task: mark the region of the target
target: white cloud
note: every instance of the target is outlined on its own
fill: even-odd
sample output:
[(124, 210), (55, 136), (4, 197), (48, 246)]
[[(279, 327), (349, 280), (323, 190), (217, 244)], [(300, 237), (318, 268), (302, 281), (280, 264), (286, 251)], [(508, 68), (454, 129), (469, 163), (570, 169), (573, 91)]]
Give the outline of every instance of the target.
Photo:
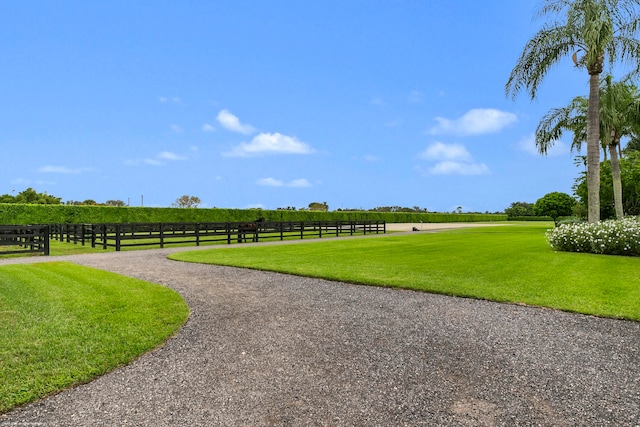
[(467, 162), (449, 161), (443, 161), (428, 169), (430, 174), (435, 175), (485, 175), (490, 174), (490, 171), (486, 164), (480, 164)]
[(159, 153), (154, 157), (146, 158), (141, 160), (131, 159), (125, 160), (124, 164), (128, 166), (137, 166), (143, 164), (154, 166), (162, 166), (166, 164), (166, 161), (178, 161), (187, 160), (188, 158), (184, 156), (171, 152), (167, 151), (163, 151)]
[(425, 160), (448, 160), (471, 161), (471, 155), (463, 145), (459, 144), (445, 144), (441, 142), (435, 142), (422, 152), (419, 156)]
[(153, 166), (161, 166), (165, 164), (165, 163), (157, 159), (151, 158), (147, 158), (142, 160), (142, 163)]
[(255, 136), (250, 143), (242, 143), (231, 150), (222, 154), (228, 157), (241, 157), (256, 156), (264, 154), (310, 154), (315, 152), (308, 144), (289, 136), (278, 133), (262, 133)]
[(303, 178), (295, 179), (286, 183), (284, 181), (272, 177), (264, 178), (258, 180), (256, 184), (264, 186), (281, 187), (296, 187), (300, 188), (305, 187), (310, 187), (311, 185), (307, 179)]
[(284, 186), (284, 181), (280, 180), (270, 177), (266, 178), (258, 179), (257, 184), (260, 185), (265, 186), (280, 187)]
[[(535, 134), (531, 134), (521, 139), (518, 143), (518, 148), (523, 151), (535, 156), (539, 156), (541, 155), (536, 145), (535, 138)], [(553, 145), (547, 152), (546, 156), (556, 156), (568, 154), (570, 151), (570, 146), (562, 141), (555, 141)]]
[(183, 129), (178, 125), (174, 124), (171, 125), (171, 130), (176, 133), (183, 133)]
[(247, 135), (255, 132), (255, 130), (252, 126), (241, 123), (238, 117), (231, 113), (227, 110), (223, 108), (218, 114), (216, 119), (225, 129)]
[(207, 132), (213, 132), (215, 131), (215, 127), (207, 123), (204, 123), (202, 127), (202, 131)]
[(439, 124), (431, 128), (427, 133), (434, 134), (445, 134), (461, 136), (495, 133), (518, 120), (515, 114), (502, 111), (495, 109), (471, 109), (460, 118), (452, 120), (440, 117), (434, 118)]
[(427, 169), (428, 173), (432, 175), (483, 175), (490, 174), (490, 170), (486, 164), (475, 162), (472, 156), (464, 146), (460, 144), (445, 144), (441, 142), (435, 142), (419, 154), (419, 158), (436, 163)]
[(93, 170), (90, 168), (74, 168), (76, 169), (65, 167), (67, 166), (62, 166), (46, 165), (38, 168), (38, 172), (43, 173), (50, 173), (73, 174), (80, 174), (86, 172), (90, 172)]
[(186, 160), (186, 157), (177, 154), (172, 152), (164, 151), (160, 152), (157, 156), (159, 159), (176, 161), (174, 160)]

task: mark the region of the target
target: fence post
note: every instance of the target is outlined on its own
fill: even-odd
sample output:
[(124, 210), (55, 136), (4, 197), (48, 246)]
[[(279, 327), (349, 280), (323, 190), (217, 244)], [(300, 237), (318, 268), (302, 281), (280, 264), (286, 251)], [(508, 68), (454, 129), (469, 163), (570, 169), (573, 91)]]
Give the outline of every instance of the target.
[(200, 223), (196, 223), (195, 226), (196, 242), (196, 246), (199, 246), (200, 244)]
[(164, 248), (164, 223), (160, 223), (159, 227), (160, 237), (160, 247), (163, 248)]
[(95, 230), (96, 226), (95, 224), (91, 224), (91, 247), (94, 248), (95, 248), (96, 240), (96, 234)]
[(44, 237), (44, 255), (49, 256), (50, 254), (50, 237), (49, 235), (50, 229), (49, 225), (45, 225), (43, 230), (44, 234), (43, 239)]
[(115, 226), (116, 240), (116, 251), (120, 251), (121, 247), (121, 226), (120, 224), (116, 224)]

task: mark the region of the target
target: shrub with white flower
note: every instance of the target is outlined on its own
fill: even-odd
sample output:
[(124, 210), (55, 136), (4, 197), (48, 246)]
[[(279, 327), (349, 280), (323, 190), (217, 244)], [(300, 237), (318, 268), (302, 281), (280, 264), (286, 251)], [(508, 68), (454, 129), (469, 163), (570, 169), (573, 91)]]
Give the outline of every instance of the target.
[(564, 224), (546, 232), (546, 236), (552, 248), (559, 251), (581, 252), (612, 255), (640, 256), (640, 218), (634, 217), (630, 217), (620, 220), (607, 220), (594, 223), (584, 223)]

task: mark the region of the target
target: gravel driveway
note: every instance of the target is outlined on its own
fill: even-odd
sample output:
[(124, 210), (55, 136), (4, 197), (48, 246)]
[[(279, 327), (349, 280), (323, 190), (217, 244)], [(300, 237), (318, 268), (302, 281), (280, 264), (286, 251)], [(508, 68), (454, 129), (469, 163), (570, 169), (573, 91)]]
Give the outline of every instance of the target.
[(0, 426), (510, 426), (640, 426), (640, 324), (527, 307), (392, 289), (361, 286), (252, 270), (181, 263), (167, 260), (165, 255), (180, 249), (56, 257), (163, 284), (180, 292), (193, 312), (181, 332), (160, 348), (100, 378), (0, 416)]

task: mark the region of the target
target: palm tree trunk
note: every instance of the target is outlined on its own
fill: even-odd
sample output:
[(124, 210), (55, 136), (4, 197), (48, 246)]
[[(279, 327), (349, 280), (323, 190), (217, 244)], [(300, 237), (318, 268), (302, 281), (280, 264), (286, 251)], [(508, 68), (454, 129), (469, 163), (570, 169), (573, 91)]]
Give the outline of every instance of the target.
[(614, 202), (616, 215), (617, 219), (622, 219), (624, 214), (623, 210), (622, 189), (620, 164), (617, 149), (618, 144), (619, 146), (619, 139), (617, 140), (613, 140), (609, 148), (611, 156), (611, 169), (613, 186)]
[(600, 220), (600, 153), (599, 132), (600, 122), (599, 95), (599, 73), (590, 74), (590, 86), (587, 116), (587, 175), (588, 197), (588, 222), (596, 222)]

